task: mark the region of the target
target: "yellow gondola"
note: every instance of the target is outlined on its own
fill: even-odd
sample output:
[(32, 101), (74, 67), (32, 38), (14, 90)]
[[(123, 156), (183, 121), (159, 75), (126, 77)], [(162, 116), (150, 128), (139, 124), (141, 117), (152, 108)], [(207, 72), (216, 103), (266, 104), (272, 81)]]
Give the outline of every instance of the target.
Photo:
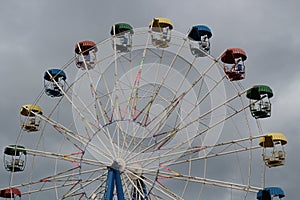
[(171, 21), (167, 18), (155, 18), (150, 22), (149, 27), (152, 32), (151, 33), (152, 44), (156, 47), (161, 48), (165, 48), (169, 46), (169, 43), (171, 39), (171, 30), (173, 29), (173, 25)]
[(167, 27), (171, 30), (173, 29), (173, 25), (171, 21), (167, 18), (155, 18), (150, 22), (149, 27), (150, 29), (151, 27), (153, 31), (162, 32), (160, 31), (164, 28), (168, 28)]
[(20, 114), (21, 120), (20, 118), (21, 123), (21, 127), (24, 131), (31, 132), (38, 131), (40, 126), (40, 119), (35, 115), (38, 114), (43, 114), (41, 107), (33, 104), (22, 105), (20, 112)]
[(284, 134), (280, 133), (270, 133), (261, 137), (259, 143), (260, 146), (263, 147), (263, 154), (262, 152), (263, 159), (266, 165), (267, 166), (271, 168), (272, 167), (281, 166), (285, 164), (286, 152), (285, 154), (284, 148), (283, 146), (287, 144), (287, 140)]

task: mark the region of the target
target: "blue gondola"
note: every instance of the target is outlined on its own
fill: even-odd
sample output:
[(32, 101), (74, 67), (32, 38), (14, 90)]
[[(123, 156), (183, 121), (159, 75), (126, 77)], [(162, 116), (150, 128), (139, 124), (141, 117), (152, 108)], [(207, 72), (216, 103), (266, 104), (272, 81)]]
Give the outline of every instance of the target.
[(45, 92), (48, 96), (55, 97), (59, 97), (63, 95), (63, 91), (66, 78), (67, 78), (65, 72), (60, 69), (50, 69), (44, 73), (44, 86)]
[(188, 37), (190, 40), (190, 47), (192, 54), (196, 57), (203, 57), (210, 53), (210, 39), (212, 36), (212, 32), (210, 28), (204, 25), (195, 25), (197, 26), (193, 26), (188, 35)]
[(262, 189), (264, 190), (259, 190), (259, 192), (257, 194), (257, 199), (260, 200), (272, 200), (273, 198), (274, 197), (278, 197), (280, 199), (284, 197), (285, 197), (285, 193), (284, 192), (281, 188), (277, 187), (268, 187), (266, 188)]

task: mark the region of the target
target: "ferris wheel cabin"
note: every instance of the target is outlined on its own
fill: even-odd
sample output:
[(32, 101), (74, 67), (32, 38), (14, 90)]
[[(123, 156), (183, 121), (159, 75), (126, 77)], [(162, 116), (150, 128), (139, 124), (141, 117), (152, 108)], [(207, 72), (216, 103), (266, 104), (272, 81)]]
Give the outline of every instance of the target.
[(44, 74), (44, 89), (46, 94), (51, 97), (59, 97), (63, 95), (63, 91), (65, 83), (66, 77), (66, 76), (65, 72), (59, 69), (48, 69)]
[(38, 131), (40, 128), (40, 118), (35, 114), (39, 114), (41, 115), (43, 113), (41, 107), (32, 104), (22, 105), (20, 112), (20, 121), (22, 130), (29, 132), (31, 132)]
[(224, 64), (224, 71), (230, 80), (231, 81), (236, 81), (241, 80), (245, 78), (245, 66), (244, 62), (247, 58), (245, 51), (239, 48), (228, 48), (221, 56), (221, 60)]
[(81, 69), (84, 70), (86, 69), (89, 70), (94, 68), (96, 64), (96, 55), (97, 49), (96, 44), (92, 41), (85, 40), (87, 41), (82, 41), (76, 44), (75, 47), (75, 58), (76, 66)]
[(4, 165), (6, 170), (8, 171), (15, 172), (19, 172), (24, 170), (25, 169), (26, 161), (26, 157), (27, 153), (25, 149), (25, 147), (18, 145), (8, 145), (4, 150)]
[(212, 37), (212, 33), (210, 28), (204, 25), (196, 25), (198, 26), (193, 26), (189, 33), (188, 37), (190, 41), (189, 42), (191, 53), (196, 57), (203, 57), (210, 53), (210, 38)]
[(132, 46), (132, 34), (134, 33), (133, 28), (130, 24), (124, 23), (119, 23), (112, 26), (110, 33), (112, 37), (112, 44), (114, 49), (118, 52), (128, 52), (131, 50)]
[(285, 193), (284, 192), (281, 188), (277, 187), (268, 187), (266, 188), (262, 189), (264, 190), (259, 190), (257, 194), (257, 200), (270, 200), (274, 199), (278, 197), (279, 199), (283, 199), (281, 198), (285, 197)]
[(161, 48), (165, 48), (169, 46), (169, 42), (171, 41), (171, 30), (173, 29), (173, 25), (171, 21), (169, 19), (165, 18), (155, 18), (150, 22), (149, 27), (151, 31), (151, 38), (152, 44), (156, 47)]
[(17, 199), (18, 196), (18, 199), (21, 199), (21, 191), (19, 189), (15, 188), (9, 188), (1, 190), (0, 191), (0, 197), (8, 199)]
[(265, 163), (269, 168), (274, 167), (281, 166), (285, 164), (286, 154), (283, 146), (287, 144), (287, 140), (284, 134), (280, 133), (271, 133), (261, 137), (260, 140), (259, 145), (264, 148), (263, 149), (263, 154), (262, 152), (263, 159)]
[(246, 97), (249, 99), (250, 99), (250, 110), (253, 117), (257, 119), (260, 118), (266, 118), (271, 116), (271, 105), (270, 98), (274, 97), (273, 96), (273, 93), (271, 88), (265, 85), (256, 85), (247, 91)]

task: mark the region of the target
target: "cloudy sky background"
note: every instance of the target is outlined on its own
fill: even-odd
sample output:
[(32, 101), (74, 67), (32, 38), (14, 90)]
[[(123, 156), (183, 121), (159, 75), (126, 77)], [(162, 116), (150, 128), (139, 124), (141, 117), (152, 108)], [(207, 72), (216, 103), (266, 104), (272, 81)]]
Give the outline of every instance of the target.
[[(285, 166), (276, 169), (278, 173), (272, 173), (270, 180), (275, 181), (274, 185), (282, 185), (287, 195), (286, 199), (298, 199), (299, 192), (300, 164), (299, 158), (300, 146), (300, 135), (298, 126), (300, 119), (300, 78), (299, 58), (300, 54), (300, 11), (300, 2), (295, 0), (235, 0), (203, 1), (198, 0), (148, 1), (138, 0), (84, 1), (72, 0), (65, 1), (35, 0), (21, 1), (11, 0), (9, 1), (1, 1), (0, 12), (0, 54), (1, 60), (0, 111), (1, 115), (0, 126), (0, 147), (2, 148), (14, 142), (20, 130), (19, 125), (19, 110), (22, 105), (33, 102), (43, 88), (42, 76), (45, 70), (50, 68), (62, 67), (73, 55), (73, 49), (76, 42), (87, 39), (99, 42), (109, 37), (109, 32), (111, 25), (117, 22), (127, 22), (136, 27), (145, 27), (153, 17), (166, 17), (172, 20), (175, 29), (185, 34), (191, 26), (197, 24), (206, 24), (211, 28), (213, 33), (211, 55), (218, 56), (226, 48), (239, 47), (245, 50), (248, 56), (246, 63), (247, 70), (246, 79), (241, 83), (247, 87), (256, 84), (267, 84), (273, 89), (274, 95), (272, 102), (273, 109), (271, 118), (262, 121), (264, 132), (282, 132), (288, 137), (287, 154), (287, 162)], [(5, 187), (4, 179), (0, 178), (0, 185)], [(6, 173), (4, 168), (0, 168), (1, 176)]]

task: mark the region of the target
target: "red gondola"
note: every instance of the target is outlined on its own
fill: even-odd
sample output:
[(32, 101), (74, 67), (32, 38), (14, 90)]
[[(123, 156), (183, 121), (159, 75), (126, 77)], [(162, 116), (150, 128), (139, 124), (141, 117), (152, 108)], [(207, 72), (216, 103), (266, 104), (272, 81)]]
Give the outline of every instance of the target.
[(21, 197), (21, 193), (20, 190), (19, 190), (16, 188), (8, 188), (6, 189), (0, 190), (0, 197), (5, 198), (15, 198), (17, 196)]
[[(245, 67), (244, 62), (247, 58), (245, 51), (239, 48), (229, 48), (223, 53), (221, 57), (221, 61), (225, 64), (224, 69), (224, 71), (230, 80), (233, 81), (241, 80), (245, 78)], [(230, 67), (225, 65), (228, 64), (234, 64)]]
[(96, 44), (92, 41), (85, 40), (87, 41), (82, 41), (76, 44), (75, 47), (75, 54), (76, 66), (79, 68), (84, 70), (87, 69), (89, 70), (94, 68), (96, 63), (96, 56), (97, 48)]

